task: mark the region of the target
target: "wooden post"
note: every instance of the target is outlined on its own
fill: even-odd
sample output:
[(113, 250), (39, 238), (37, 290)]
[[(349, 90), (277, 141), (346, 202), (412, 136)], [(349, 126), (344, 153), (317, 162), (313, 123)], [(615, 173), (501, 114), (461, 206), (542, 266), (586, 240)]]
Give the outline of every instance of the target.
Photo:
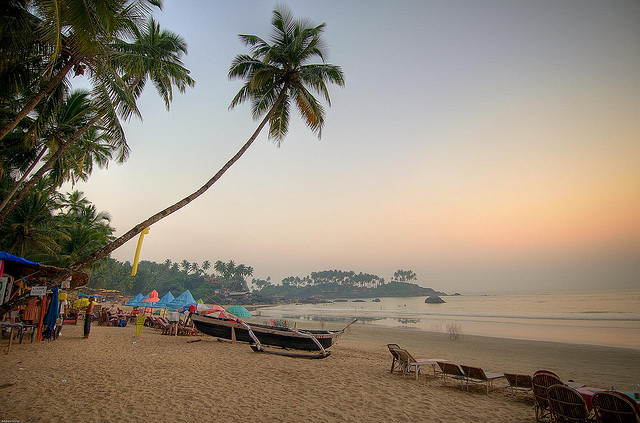
[(235, 328), (233, 327), (231, 327), (231, 339), (232, 343), (236, 343), (236, 339)]

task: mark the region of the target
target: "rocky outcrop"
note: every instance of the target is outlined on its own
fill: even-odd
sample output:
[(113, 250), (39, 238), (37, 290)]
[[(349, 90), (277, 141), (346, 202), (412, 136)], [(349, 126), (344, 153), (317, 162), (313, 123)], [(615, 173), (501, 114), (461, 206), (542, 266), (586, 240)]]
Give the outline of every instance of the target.
[(432, 295), (425, 299), (425, 303), (434, 304), (446, 303), (445, 302), (445, 301), (437, 295)]

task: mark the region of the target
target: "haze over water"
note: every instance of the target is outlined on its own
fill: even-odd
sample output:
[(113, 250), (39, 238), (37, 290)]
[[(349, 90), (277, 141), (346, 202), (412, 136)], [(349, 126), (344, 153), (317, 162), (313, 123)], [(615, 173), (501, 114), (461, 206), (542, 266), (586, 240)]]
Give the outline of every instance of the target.
[(463, 335), (474, 335), (623, 347), (640, 349), (640, 289), (630, 290), (609, 290), (484, 294), (443, 297), (445, 304), (424, 304), (424, 297), (380, 298), (381, 302), (374, 302), (369, 298), (361, 302), (340, 302), (321, 304), (284, 305), (259, 309), (260, 316), (264, 318), (280, 317), (286, 319), (325, 320), (328, 326), (340, 326), (336, 321), (345, 321), (356, 318), (365, 323), (393, 327), (405, 327), (447, 333), (447, 325), (458, 325)]

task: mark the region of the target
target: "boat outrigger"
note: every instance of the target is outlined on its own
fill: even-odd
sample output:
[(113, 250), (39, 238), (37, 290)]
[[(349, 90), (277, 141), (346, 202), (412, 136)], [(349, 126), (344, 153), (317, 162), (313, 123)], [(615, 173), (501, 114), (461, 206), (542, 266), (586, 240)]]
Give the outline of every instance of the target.
[[(250, 343), (254, 351), (297, 357), (316, 358), (323, 358), (331, 354), (327, 349), (334, 345), (338, 338), (355, 320), (341, 330), (312, 330), (296, 329), (256, 324), (249, 324), (240, 320), (222, 318), (204, 315), (193, 314), (191, 318), (198, 330), (208, 335), (224, 339)], [(264, 345), (280, 347), (284, 349), (291, 349), (318, 352), (313, 354), (309, 353), (292, 352), (284, 350), (274, 350), (265, 348)]]

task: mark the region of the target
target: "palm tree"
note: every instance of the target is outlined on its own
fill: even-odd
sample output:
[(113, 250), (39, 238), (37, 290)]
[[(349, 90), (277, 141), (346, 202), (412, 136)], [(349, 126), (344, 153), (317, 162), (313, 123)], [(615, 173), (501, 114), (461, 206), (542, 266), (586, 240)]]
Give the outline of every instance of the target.
[[(0, 130), (0, 141), (16, 127), (49, 93), (65, 81), (69, 72), (73, 69), (75, 74), (84, 74), (88, 69), (88, 75), (95, 85), (108, 84), (113, 93), (118, 92), (130, 109), (130, 113), (138, 114), (133, 97), (113, 67), (111, 61), (111, 42), (117, 37), (129, 32), (131, 23), (136, 23), (149, 14), (151, 6), (162, 7), (162, 0), (93, 0), (89, 2), (82, 0), (59, 0), (55, 1), (35, 0), (21, 2), (10, 0), (12, 4), (23, 3), (24, 7), (14, 9), (20, 11), (20, 18), (33, 24), (38, 38), (34, 42), (41, 46), (45, 60), (46, 67), (31, 87), (37, 93), (23, 103), (19, 111)], [(24, 44), (13, 48), (25, 48)]]
[(115, 98), (109, 80), (102, 86), (96, 86), (93, 91), (93, 106), (95, 110), (93, 117), (71, 134), (58, 141), (56, 151), (48, 157), (46, 161), (20, 189), (20, 193), (8, 204), (8, 196), (0, 207), (0, 224), (42, 176), (56, 165), (65, 151), (81, 140), (84, 134), (100, 121), (105, 133), (102, 137), (107, 139), (110, 144), (119, 151), (118, 161), (123, 162), (127, 158), (129, 150), (117, 113), (128, 119), (133, 110), (127, 101), (127, 96), (132, 93), (136, 99), (140, 96), (147, 80), (151, 80), (168, 108), (172, 99), (172, 86), (176, 86), (181, 93), (185, 92), (187, 86), (194, 86), (195, 82), (189, 75), (189, 70), (184, 67), (181, 58), (187, 51), (187, 45), (183, 38), (173, 32), (165, 30), (161, 31), (158, 24), (150, 17), (142, 31), (129, 21), (129, 26), (135, 37), (133, 42), (129, 43), (121, 40), (115, 40), (112, 46), (113, 65), (117, 72), (123, 74), (123, 80), (127, 81), (127, 92), (117, 91)]
[(279, 6), (273, 12), (272, 24), (274, 32), (271, 44), (254, 35), (240, 35), (241, 40), (252, 49), (252, 55), (239, 55), (233, 60), (229, 72), (229, 79), (242, 79), (247, 81), (232, 101), (230, 108), (247, 101), (251, 101), (253, 117), (257, 119), (264, 115), (257, 128), (249, 139), (241, 148), (217, 173), (195, 192), (152, 216), (137, 225), (107, 246), (97, 251), (75, 264), (72, 268), (77, 270), (100, 259), (119, 247), (148, 227), (190, 203), (209, 189), (246, 151), (253, 143), (265, 125), (269, 122), (269, 135), (279, 146), (288, 131), (290, 102), (294, 101), (308, 127), (320, 137), (324, 121), (324, 109), (311, 93), (309, 89), (321, 95), (330, 104), (326, 82), (344, 86), (344, 74), (339, 66), (324, 63), (320, 64), (307, 63), (316, 57), (324, 62), (326, 54), (321, 36), (326, 24), (314, 26), (305, 20), (295, 20), (289, 10), (283, 6)]
[(183, 271), (188, 274), (189, 270), (191, 269), (191, 265), (189, 261), (187, 259), (183, 259), (179, 266), (181, 266)]
[(211, 267), (211, 264), (209, 260), (204, 260), (201, 266), (202, 270), (206, 273)]

